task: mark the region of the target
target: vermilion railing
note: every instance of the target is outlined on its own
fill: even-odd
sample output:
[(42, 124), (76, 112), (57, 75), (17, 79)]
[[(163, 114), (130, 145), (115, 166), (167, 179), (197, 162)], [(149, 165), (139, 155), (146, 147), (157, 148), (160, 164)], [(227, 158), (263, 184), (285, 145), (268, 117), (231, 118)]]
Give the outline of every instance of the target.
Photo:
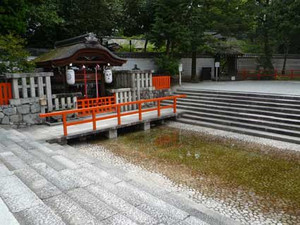
[(286, 70), (285, 74), (282, 74), (282, 72), (277, 70), (271, 71), (272, 72), (260, 70), (259, 71), (249, 70), (244, 70), (238, 73), (242, 76), (243, 81), (249, 78), (253, 78), (259, 80), (263, 77), (272, 77), (276, 80), (277, 79), (283, 79), (281, 78), (289, 79), (300, 78), (300, 70)]
[(9, 101), (12, 97), (12, 92), (11, 83), (0, 83), (0, 105), (8, 105), (9, 103)]
[(153, 76), (152, 79), (152, 84), (155, 88), (156, 90), (169, 89), (171, 85), (171, 81), (170, 76)]
[[(85, 109), (87, 110), (78, 113), (79, 116), (85, 116), (93, 114), (91, 113), (93, 112), (89, 110), (89, 108), (94, 107), (102, 106), (111, 105), (116, 103), (116, 99), (115, 95), (112, 96), (96, 98), (80, 99), (77, 102), (77, 108), (80, 109)], [(99, 108), (96, 112), (96, 114), (102, 113), (115, 111), (116, 110), (110, 107), (105, 107), (103, 108)]]
[[(121, 125), (121, 117), (131, 115), (138, 114), (140, 122), (142, 119), (142, 113), (147, 112), (153, 111), (157, 111), (157, 116), (160, 117), (161, 115), (161, 110), (169, 108), (173, 108), (173, 113), (177, 113), (177, 98), (185, 98), (187, 95), (179, 95), (175, 96), (172, 96), (152, 99), (142, 100), (131, 102), (122, 103), (109, 105), (105, 106), (92, 107), (88, 109), (92, 113), (92, 118), (88, 118), (83, 120), (70, 122), (67, 122), (67, 115), (76, 113), (80, 113), (86, 111), (86, 109), (79, 109), (62, 111), (42, 114), (40, 114), (41, 119), (42, 118), (54, 116), (62, 116), (64, 136), (68, 135), (67, 127), (86, 123), (92, 123), (93, 127), (93, 131), (97, 129), (97, 121), (105, 120), (108, 119), (117, 118), (118, 125)], [(115, 114), (105, 116), (101, 117), (96, 117), (98, 111), (108, 107), (113, 109), (117, 109), (117, 113)], [(121, 107), (128, 105), (134, 105), (134, 104), (138, 105), (138, 110), (131, 111), (127, 112), (121, 112)], [(149, 108), (142, 109), (142, 104), (150, 102), (155, 102), (157, 106)], [(165, 100), (174, 100), (172, 105), (161, 106), (161, 102)]]

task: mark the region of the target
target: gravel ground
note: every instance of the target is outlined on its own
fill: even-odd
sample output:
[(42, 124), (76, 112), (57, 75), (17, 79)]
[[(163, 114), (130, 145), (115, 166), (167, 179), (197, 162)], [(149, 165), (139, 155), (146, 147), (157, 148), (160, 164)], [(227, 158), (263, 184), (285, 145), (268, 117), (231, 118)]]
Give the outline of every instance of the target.
[(260, 144), (277, 148), (278, 149), (286, 150), (290, 150), (300, 152), (300, 145), (295, 144), (291, 143), (274, 140), (264, 138), (256, 137), (248, 135), (240, 134), (232, 132), (225, 131), (209, 128), (192, 125), (180, 123), (178, 122), (168, 122), (167, 125), (171, 127), (181, 129), (199, 132), (207, 134), (214, 135), (226, 138), (234, 139), (242, 141)]
[[(261, 209), (254, 207), (252, 201), (246, 202), (241, 206), (236, 200), (243, 199), (244, 192), (234, 194), (234, 196), (227, 196), (231, 201), (227, 201), (216, 198), (208, 197), (196, 190), (182, 184), (178, 185), (163, 175), (146, 169), (128, 162), (122, 158), (115, 155), (107, 149), (100, 145), (92, 144), (83, 143), (73, 146), (81, 152), (98, 159), (105, 165), (109, 165), (114, 167), (117, 169), (125, 171), (129, 178), (154, 188), (156, 187), (176, 193), (185, 198), (190, 199), (208, 208), (234, 220), (238, 221), (242, 224), (300, 224), (300, 218), (287, 215), (280, 213), (269, 212), (268, 214), (262, 213)], [(209, 133), (210, 132), (216, 135), (221, 135), (225, 137), (236, 138), (244, 140), (253, 141), (253, 138), (248, 137), (245, 135), (230, 134), (229, 132), (215, 131), (215, 130), (198, 127), (173, 122), (168, 124), (169, 126), (197, 131), (205, 132)], [(270, 144), (273, 142), (269, 141), (264, 144)], [(288, 146), (281, 145), (283, 148), (287, 148)], [(258, 142), (258, 137), (254, 139)]]

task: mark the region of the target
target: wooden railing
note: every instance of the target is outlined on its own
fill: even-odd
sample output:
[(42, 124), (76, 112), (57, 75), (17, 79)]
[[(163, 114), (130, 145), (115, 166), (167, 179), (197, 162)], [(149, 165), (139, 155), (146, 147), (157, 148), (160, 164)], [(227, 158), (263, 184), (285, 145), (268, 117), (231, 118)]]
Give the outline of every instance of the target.
[(291, 79), (300, 78), (300, 70), (286, 70), (285, 74), (282, 74), (282, 72), (275, 69), (274, 71), (268, 72), (270, 71), (258, 70), (243, 70), (239, 72), (239, 73), (244, 81), (245, 80), (249, 78), (254, 79), (261, 80), (261, 78), (266, 77), (270, 77), (276, 80), (279, 79)]
[[(173, 113), (177, 113), (177, 98), (185, 98), (187, 95), (178, 95), (176, 96), (172, 96), (160, 98), (150, 99), (131, 102), (115, 104), (88, 108), (88, 109), (92, 114), (92, 118), (88, 118), (83, 120), (77, 121), (67, 122), (67, 116), (70, 114), (81, 113), (87, 110), (86, 108), (73, 110), (68, 110), (64, 111), (40, 114), (41, 119), (42, 118), (54, 116), (62, 116), (63, 124), (63, 128), (64, 136), (68, 135), (67, 127), (87, 123), (92, 123), (93, 127), (93, 131), (97, 129), (97, 121), (105, 120), (115, 118), (117, 117), (118, 125), (122, 125), (121, 117), (131, 115), (138, 114), (140, 122), (142, 119), (142, 113), (147, 112), (153, 111), (157, 111), (157, 116), (160, 117), (161, 115), (161, 110), (169, 108), (173, 108)], [(100, 117), (96, 117), (98, 111), (100, 111), (108, 107), (112, 109), (116, 109), (117, 113), (116, 114), (112, 114), (105, 116)], [(121, 113), (121, 107), (127, 105), (138, 105), (138, 110), (126, 112)], [(148, 108), (142, 109), (142, 104), (152, 102), (156, 103), (156, 106), (152, 108)], [(165, 100), (174, 100), (172, 105), (161, 106), (161, 102)]]
[(0, 83), (0, 105), (7, 105), (9, 104), (9, 100), (12, 98), (12, 94), (11, 83)]
[(171, 85), (171, 81), (170, 76), (153, 76), (152, 81), (152, 83), (156, 90), (169, 89)]
[[(94, 110), (90, 110), (90, 108), (95, 107), (101, 106), (112, 105), (116, 103), (116, 99), (115, 95), (112, 96), (96, 98), (82, 99), (77, 100), (77, 108), (80, 109), (85, 109), (87, 110), (78, 113), (78, 116), (84, 116), (91, 115), (93, 111)], [(107, 112), (111, 112), (115, 110), (110, 107), (105, 107), (103, 108), (98, 108), (100, 109), (96, 110), (96, 114)]]

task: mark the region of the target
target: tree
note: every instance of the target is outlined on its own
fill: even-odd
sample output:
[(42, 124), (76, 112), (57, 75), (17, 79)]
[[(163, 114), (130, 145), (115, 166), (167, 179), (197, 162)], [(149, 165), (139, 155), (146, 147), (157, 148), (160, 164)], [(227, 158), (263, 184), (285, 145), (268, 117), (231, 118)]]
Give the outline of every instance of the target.
[(6, 34), (8, 35), (0, 35), (0, 74), (3, 73), (8, 72), (12, 73), (13, 72), (27, 72), (33, 70), (34, 66), (34, 62), (26, 60), (28, 59), (29, 53), (24, 49), (25, 43), (24, 39), (21, 38), (17, 36), (15, 36), (11, 34)]
[(0, 34), (4, 34), (5, 35), (11, 33), (9, 32), (13, 32), (20, 35), (25, 33), (27, 28), (26, 18), (27, 6), (26, 1), (24, 0), (1, 0), (0, 3)]
[(287, 58), (287, 56), (289, 53), (292, 41), (293, 43), (297, 36), (299, 40), (300, 28), (300, 18), (299, 14), (300, 10), (300, 2), (293, 0), (275, 0), (272, 5), (272, 10), (273, 14), (275, 14), (274, 18), (274, 22), (276, 25), (276, 30), (275, 35), (277, 44), (279, 47), (279, 51), (283, 52), (284, 56), (284, 61), (282, 69), (282, 74), (285, 74)]
[(173, 54), (174, 50), (182, 45), (184, 41), (188, 39), (188, 29), (186, 25), (186, 13), (188, 9), (188, 1), (182, 0), (156, 0), (155, 5), (154, 23), (153, 23), (151, 31), (149, 35), (151, 41), (158, 47), (162, 47), (160, 46), (166, 45), (166, 54), (168, 55)]

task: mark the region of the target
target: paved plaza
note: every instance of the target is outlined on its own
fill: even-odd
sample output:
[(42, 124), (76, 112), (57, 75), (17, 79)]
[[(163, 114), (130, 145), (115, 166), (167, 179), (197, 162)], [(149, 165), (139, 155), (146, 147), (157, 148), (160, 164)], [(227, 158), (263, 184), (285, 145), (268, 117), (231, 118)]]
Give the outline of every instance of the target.
[[(251, 92), (272, 94), (293, 95), (300, 95), (300, 81), (222, 81), (218, 82), (214, 81), (203, 81), (205, 82), (193, 83), (183, 83), (182, 86), (184, 88), (194, 89), (211, 90), (227, 91), (246, 92)], [(175, 86), (174, 89), (178, 88), (180, 86)]]

